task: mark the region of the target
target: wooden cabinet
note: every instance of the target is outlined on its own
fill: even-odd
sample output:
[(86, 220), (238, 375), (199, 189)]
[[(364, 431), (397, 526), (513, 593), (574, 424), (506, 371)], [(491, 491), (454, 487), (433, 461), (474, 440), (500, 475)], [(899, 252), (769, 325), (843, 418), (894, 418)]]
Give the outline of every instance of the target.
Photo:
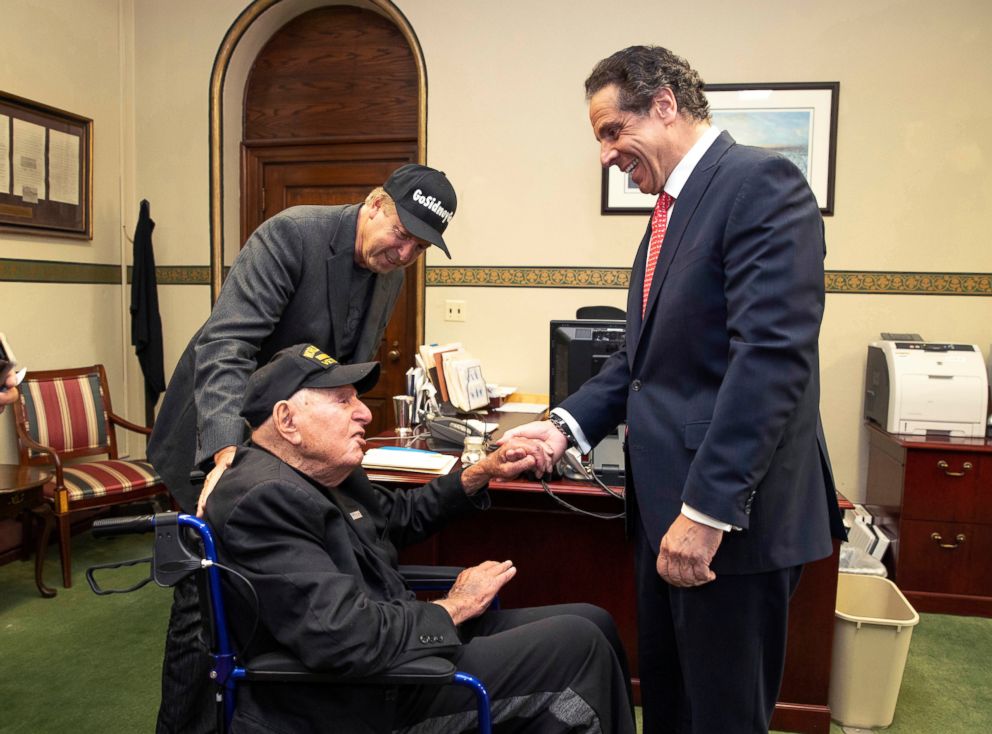
[(896, 583), (918, 611), (992, 616), (992, 441), (985, 439), (946, 439), (888, 434), (874, 426), (869, 426), (869, 458), (866, 505), (878, 523), (894, 537), (890, 565)]

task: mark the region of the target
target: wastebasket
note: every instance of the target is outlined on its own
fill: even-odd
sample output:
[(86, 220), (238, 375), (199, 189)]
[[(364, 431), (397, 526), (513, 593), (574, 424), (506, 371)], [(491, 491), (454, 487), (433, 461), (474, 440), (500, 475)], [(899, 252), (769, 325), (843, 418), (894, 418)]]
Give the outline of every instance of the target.
[(919, 622), (919, 616), (893, 582), (877, 576), (839, 573), (829, 702), (832, 717), (843, 725), (862, 728), (886, 727), (892, 723), (914, 625)]

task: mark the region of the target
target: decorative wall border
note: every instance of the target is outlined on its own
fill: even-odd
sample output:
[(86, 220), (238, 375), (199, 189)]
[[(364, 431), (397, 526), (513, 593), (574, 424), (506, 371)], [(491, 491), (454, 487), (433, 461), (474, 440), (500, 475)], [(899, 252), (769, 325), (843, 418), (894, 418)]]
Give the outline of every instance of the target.
[[(522, 267), (483, 267), (434, 266), (426, 268), (426, 287), (627, 289), (629, 280), (630, 268)], [(992, 273), (955, 273), (888, 271), (857, 271), (840, 270), (825, 272), (825, 285), (827, 293), (846, 294), (909, 295), (992, 296)], [(119, 265), (0, 258), (0, 282), (78, 283), (87, 284), (119, 284)], [(158, 266), (156, 270), (158, 285), (210, 285), (210, 266)], [(128, 283), (132, 277), (128, 267)]]
[[(427, 268), (426, 286), (431, 287), (445, 287), (582, 288), (627, 289), (629, 281), (630, 268), (491, 267), (435, 266)], [(825, 276), (826, 292), (840, 294), (992, 296), (992, 273), (948, 273), (892, 271), (826, 271)]]
[[(116, 285), (120, 284), (120, 266), (115, 264), (104, 264), (0, 258), (0, 282), (24, 282), (93, 284)], [(210, 285), (210, 266), (161, 266), (156, 268), (156, 276), (158, 285)], [(132, 267), (128, 266), (128, 282), (131, 282)]]
[(886, 294), (927, 295), (981, 296), (992, 296), (992, 273), (950, 273), (855, 271), (827, 271), (824, 277), (827, 293)]
[(0, 259), (0, 281), (53, 283), (102, 284), (116, 285), (120, 283), (120, 265), (17, 259)]
[(583, 288), (626, 289), (628, 285), (630, 268), (518, 267), (472, 267), (440, 266), (427, 268), (426, 286), (493, 287)]

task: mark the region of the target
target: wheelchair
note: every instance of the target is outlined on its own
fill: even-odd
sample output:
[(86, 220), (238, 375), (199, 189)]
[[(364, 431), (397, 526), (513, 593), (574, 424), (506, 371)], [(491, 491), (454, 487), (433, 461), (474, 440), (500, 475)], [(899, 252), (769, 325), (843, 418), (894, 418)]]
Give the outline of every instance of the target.
[[(290, 655), (280, 652), (260, 655), (249, 661), (240, 659), (230, 640), (225, 613), (220, 572), (213, 535), (207, 523), (189, 514), (169, 512), (150, 515), (94, 520), (92, 532), (95, 537), (155, 532), (152, 558), (97, 565), (86, 569), (86, 580), (95, 594), (102, 595), (135, 591), (153, 579), (158, 586), (170, 587), (190, 574), (198, 573), (201, 597), (206, 607), (203, 617), (210, 649), (210, 683), (214, 685), (218, 732), (228, 732), (235, 708), (238, 683), (245, 680), (253, 683), (308, 683), (383, 686), (424, 685), (460, 685), (471, 689), (475, 696), (480, 734), (491, 734), (492, 725), (489, 697), (484, 684), (472, 675), (456, 670), (453, 662), (438, 656), (428, 656), (404, 663), (379, 675), (361, 678), (347, 678), (308, 669)], [(455, 567), (401, 566), (401, 571), (412, 589), (420, 592), (448, 589), (461, 569)], [(103, 589), (94, 577), (96, 571), (134, 565), (151, 562), (151, 575), (131, 587), (120, 589)], [(199, 552), (193, 551), (183, 539), (187, 529), (199, 537)]]

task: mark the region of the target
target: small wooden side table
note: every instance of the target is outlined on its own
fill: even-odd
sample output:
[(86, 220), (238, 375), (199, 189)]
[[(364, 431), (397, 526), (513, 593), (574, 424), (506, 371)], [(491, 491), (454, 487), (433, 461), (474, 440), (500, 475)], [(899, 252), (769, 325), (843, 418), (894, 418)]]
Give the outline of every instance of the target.
[(46, 586), (43, 581), (43, 565), (48, 543), (54, 524), (54, 516), (50, 505), (43, 495), (43, 487), (51, 478), (50, 472), (36, 467), (25, 467), (9, 464), (0, 464), (0, 519), (15, 518), (25, 512), (29, 512), (42, 523), (42, 529), (37, 542), (35, 564), (35, 583), (42, 597), (49, 598), (56, 596), (56, 591)]

